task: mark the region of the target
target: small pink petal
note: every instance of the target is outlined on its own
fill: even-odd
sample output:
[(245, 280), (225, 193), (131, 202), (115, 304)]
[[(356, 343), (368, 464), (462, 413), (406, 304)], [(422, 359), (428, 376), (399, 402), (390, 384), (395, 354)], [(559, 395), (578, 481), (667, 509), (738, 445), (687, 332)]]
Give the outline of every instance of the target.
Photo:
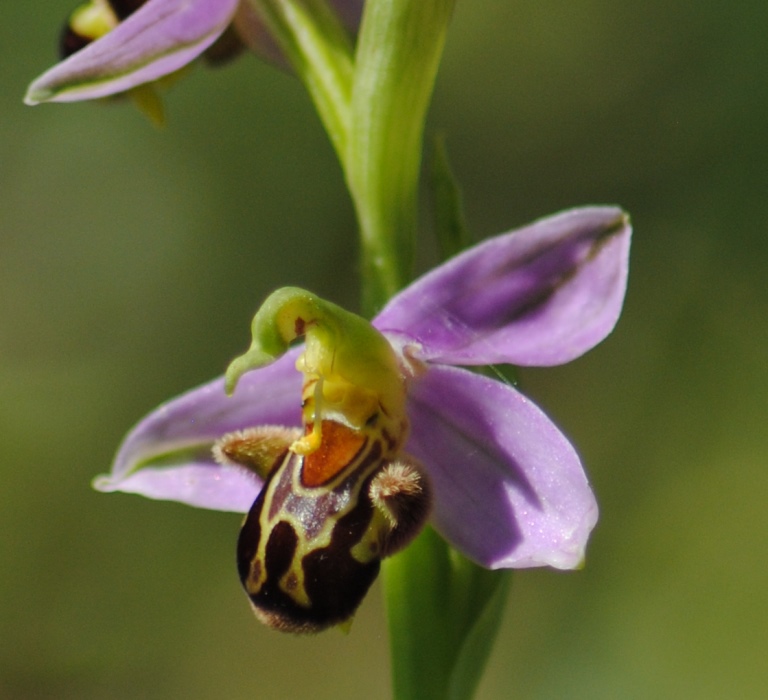
[(527, 366), (545, 366), (566, 363), (595, 346), (610, 333), (620, 314), (627, 283), (630, 230), (627, 215), (615, 207), (586, 207), (545, 218), (519, 230), (484, 241), (423, 276), (391, 300), (373, 322), (381, 330), (408, 335), (421, 346), (421, 358), (441, 363), (458, 365), (513, 364)]
[(292, 350), (271, 365), (245, 374), (231, 397), (225, 394), (223, 377), (194, 389), (160, 406), (136, 425), (127, 435), (119, 449), (110, 474), (99, 477), (93, 484), (102, 491), (125, 491), (222, 510), (247, 511), (259, 489), (258, 480), (239, 467), (218, 465), (211, 455), (211, 445), (225, 433), (259, 425), (299, 426), (301, 417), (300, 404), (302, 376), (294, 367), (299, 350)]

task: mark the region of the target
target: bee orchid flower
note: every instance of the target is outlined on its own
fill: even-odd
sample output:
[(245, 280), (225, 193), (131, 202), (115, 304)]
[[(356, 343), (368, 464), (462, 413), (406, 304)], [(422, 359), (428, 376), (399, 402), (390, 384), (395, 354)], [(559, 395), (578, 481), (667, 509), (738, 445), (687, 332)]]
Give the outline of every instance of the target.
[[(243, 531), (248, 530), (258, 500), (284, 498), (289, 477), (273, 477), (271, 472), (242, 466), (248, 460), (222, 458), (221, 449), (266, 425), (253, 441), (257, 445), (291, 444), (293, 455), (310, 454), (334, 434), (327, 426), (343, 424), (342, 432), (379, 430), (388, 465), (402, 464), (393, 481), (421, 474), (429, 492), (431, 525), (456, 549), (487, 569), (546, 565), (566, 570), (580, 565), (599, 510), (576, 450), (543, 411), (514, 387), (467, 368), (504, 363), (520, 366), (553, 366), (575, 359), (599, 343), (615, 328), (626, 290), (631, 229), (626, 215), (615, 207), (589, 207), (570, 210), (481, 242), (418, 279), (392, 299), (372, 321), (367, 332), (340, 331), (346, 324), (305, 310), (286, 315), (285, 306), (256, 314), (252, 349), (232, 364), (227, 375), (161, 405), (128, 434), (117, 454), (111, 473), (95, 480), (97, 490), (130, 492), (217, 510), (250, 512)], [(259, 576), (269, 578), (269, 554), (249, 543), (240, 575), (256, 607)], [(387, 485), (371, 471), (362, 496), (378, 507)], [(327, 327), (341, 340), (317, 342), (311, 332)], [(320, 399), (337, 407), (320, 416), (318, 407)], [(289, 348), (288, 340), (305, 335), (306, 345)], [(281, 586), (302, 587), (285, 573)], [(427, 517), (423, 499), (415, 505), (421, 520)], [(340, 447), (318, 451), (324, 455), (342, 453)], [(259, 550), (266, 559), (250, 568)], [(344, 456), (364, 453), (346, 446)], [(286, 538), (296, 549), (296, 534)], [(264, 313), (271, 319), (265, 332)], [(367, 341), (370, 333), (383, 340)]]
[[(237, 46), (245, 46), (262, 56), (278, 63), (282, 61), (279, 48), (253, 7), (244, 0), (90, 0), (73, 14), (62, 41), (63, 60), (38, 77), (29, 87), (25, 102), (32, 105), (44, 102), (68, 102), (100, 98), (127, 92), (176, 73), (205, 52), (214, 61), (235, 52)], [(341, 20), (351, 29), (356, 30), (362, 11), (363, 0), (332, 0), (330, 4)]]

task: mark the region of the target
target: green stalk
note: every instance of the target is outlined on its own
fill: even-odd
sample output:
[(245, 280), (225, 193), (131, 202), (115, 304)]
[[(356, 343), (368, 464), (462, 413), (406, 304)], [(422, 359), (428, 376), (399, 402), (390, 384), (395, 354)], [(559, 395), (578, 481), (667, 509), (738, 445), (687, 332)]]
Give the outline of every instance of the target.
[(253, 9), (264, 21), (296, 74), (303, 82), (313, 102), (325, 129), (343, 166), (348, 148), (353, 68), (353, 47), (348, 34), (335, 15), (323, 0), (249, 0)]
[(510, 572), (485, 570), (452, 550), (432, 529), (428, 528), (401, 553), (384, 562), (384, 582), (390, 629), (390, 641), (394, 688), (393, 697), (397, 700), (470, 700), (475, 692), (497, 633), (511, 580)]
[(372, 315), (410, 280), (418, 214), (418, 191), (424, 124), (455, 0), (367, 0), (356, 53), (351, 109), (350, 131), (345, 162), (345, 174), (359, 220), (362, 250), (363, 308), (366, 315)]

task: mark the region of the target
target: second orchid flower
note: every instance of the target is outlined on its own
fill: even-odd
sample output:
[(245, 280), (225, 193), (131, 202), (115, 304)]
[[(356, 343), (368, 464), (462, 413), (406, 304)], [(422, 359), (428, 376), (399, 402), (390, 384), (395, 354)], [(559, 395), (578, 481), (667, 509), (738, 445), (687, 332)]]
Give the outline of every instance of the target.
[[(62, 47), (64, 59), (40, 76), (30, 85), (24, 102), (32, 105), (44, 102), (68, 102), (95, 99), (126, 92), (142, 85), (152, 83), (181, 69), (212, 48), (228, 32), (229, 53), (233, 45), (240, 44), (273, 62), (283, 63), (280, 49), (261, 18), (249, 2), (241, 0), (91, 0), (75, 12), (66, 31)], [(342, 22), (353, 31), (358, 27), (364, 0), (331, 0), (330, 4)]]

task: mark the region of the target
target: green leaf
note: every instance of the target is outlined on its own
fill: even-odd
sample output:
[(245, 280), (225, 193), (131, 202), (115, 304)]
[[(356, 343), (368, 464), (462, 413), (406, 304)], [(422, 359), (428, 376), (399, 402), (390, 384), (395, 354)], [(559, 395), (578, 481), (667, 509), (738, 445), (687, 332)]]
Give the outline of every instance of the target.
[(440, 250), (442, 260), (446, 260), (471, 246), (473, 242), (465, 221), (461, 194), (459, 186), (448, 160), (444, 137), (439, 135), (434, 138), (430, 171), (430, 182), (432, 191), (433, 223)]

